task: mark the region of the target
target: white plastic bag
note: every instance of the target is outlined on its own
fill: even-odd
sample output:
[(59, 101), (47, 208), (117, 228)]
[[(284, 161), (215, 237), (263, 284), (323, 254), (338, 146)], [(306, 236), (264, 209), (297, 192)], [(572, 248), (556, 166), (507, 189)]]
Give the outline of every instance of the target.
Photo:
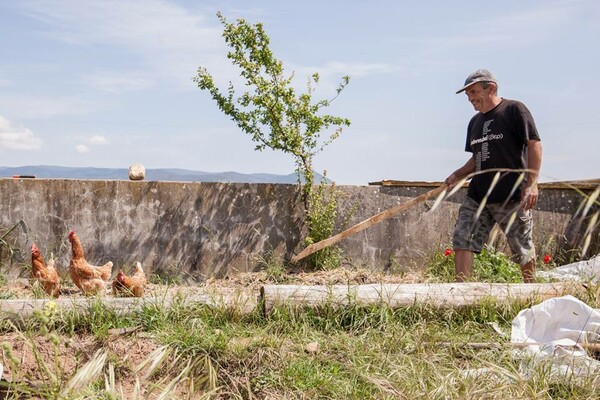
[(600, 373), (600, 362), (588, 356), (586, 351), (580, 344), (600, 342), (598, 332), (600, 328), (600, 313), (573, 296), (568, 295), (561, 297), (550, 299), (532, 307), (521, 311), (515, 318), (512, 323), (511, 342), (516, 343), (532, 343), (523, 349), (524, 355), (533, 356), (534, 361), (548, 361), (552, 363), (552, 369), (551, 373), (556, 374), (580, 377)]
[(543, 278), (574, 281), (585, 281), (596, 282), (600, 280), (600, 255), (597, 255), (590, 259), (560, 266), (548, 271), (538, 271), (537, 275)]

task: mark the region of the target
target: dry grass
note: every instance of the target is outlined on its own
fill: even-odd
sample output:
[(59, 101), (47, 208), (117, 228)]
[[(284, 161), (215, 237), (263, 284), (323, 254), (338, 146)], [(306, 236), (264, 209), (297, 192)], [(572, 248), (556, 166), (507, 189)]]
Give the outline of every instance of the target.
[[(501, 342), (508, 340), (489, 327), (492, 322), (502, 331), (509, 332), (512, 319), (525, 304), (488, 304), (456, 310), (444, 310), (418, 306), (394, 310), (384, 306), (346, 307), (280, 308), (266, 317), (258, 312), (243, 313), (239, 310), (186, 303), (186, 296), (201, 287), (154, 285), (149, 286), (149, 297), (168, 292), (180, 299), (167, 308), (147, 306), (127, 315), (119, 315), (102, 306), (101, 298), (92, 301), (85, 312), (46, 309), (20, 326), (3, 323), (0, 340), (3, 344), (2, 359), (9, 399), (30, 394), (37, 398), (164, 399), (314, 399), (405, 399), (521, 398), (525, 399), (598, 398), (594, 377), (579, 383), (553, 377), (541, 366), (527, 373), (508, 347), (475, 350), (459, 345), (464, 342)], [(261, 285), (279, 283), (314, 285), (420, 282), (426, 279), (424, 275), (404, 273), (401, 277), (362, 269), (341, 268), (324, 272), (273, 274), (268, 272), (246, 273), (204, 283), (201, 288), (221, 292), (241, 290), (257, 291)], [(34, 297), (26, 282), (11, 283), (13, 293)], [(598, 288), (588, 290), (587, 303), (596, 307)], [(437, 346), (438, 342), (453, 342), (457, 346)], [(81, 296), (67, 288), (65, 296)]]

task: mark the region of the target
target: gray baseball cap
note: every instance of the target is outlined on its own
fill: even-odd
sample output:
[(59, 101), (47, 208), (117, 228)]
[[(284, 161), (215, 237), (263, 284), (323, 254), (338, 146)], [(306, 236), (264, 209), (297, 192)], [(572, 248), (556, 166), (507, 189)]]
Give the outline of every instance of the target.
[(492, 82), (497, 84), (497, 80), (493, 73), (486, 69), (479, 69), (469, 75), (465, 81), (464, 86), (455, 93), (458, 94), (464, 91), (468, 87), (475, 83), (480, 82)]

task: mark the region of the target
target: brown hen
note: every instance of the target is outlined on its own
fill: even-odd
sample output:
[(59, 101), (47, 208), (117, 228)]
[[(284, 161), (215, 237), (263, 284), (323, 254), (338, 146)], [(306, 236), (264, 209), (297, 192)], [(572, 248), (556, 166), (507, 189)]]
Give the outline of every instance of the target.
[(32, 260), (32, 267), (30, 275), (30, 280), (32, 284), (38, 281), (40, 285), (47, 294), (55, 298), (58, 298), (60, 294), (60, 279), (55, 267), (54, 259), (50, 259), (47, 265), (35, 243), (33, 243), (31, 248)]
[(127, 276), (120, 270), (117, 276), (112, 283), (112, 290), (115, 295), (125, 296), (129, 297), (133, 296), (138, 297), (143, 297), (147, 281), (145, 273), (143, 270), (140, 262), (136, 262), (135, 270), (132, 276)]
[(69, 270), (71, 278), (75, 285), (86, 295), (92, 295), (97, 293), (106, 288), (106, 283), (110, 280), (113, 264), (111, 260), (102, 266), (95, 266), (88, 263), (84, 257), (83, 249), (80, 240), (72, 230), (69, 234), (69, 238), (72, 248), (72, 257), (70, 263)]

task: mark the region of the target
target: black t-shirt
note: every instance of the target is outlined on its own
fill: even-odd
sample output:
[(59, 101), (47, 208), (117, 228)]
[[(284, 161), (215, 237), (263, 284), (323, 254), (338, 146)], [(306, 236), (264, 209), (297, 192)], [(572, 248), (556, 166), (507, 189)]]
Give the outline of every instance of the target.
[[(478, 112), (469, 123), (465, 150), (474, 154), (476, 165), (476, 172), (497, 168), (503, 168), (523, 170), (527, 168), (527, 141), (532, 140), (540, 140), (532, 115), (524, 104), (515, 100), (502, 99), (501, 103), (493, 109), (485, 113)], [(521, 172), (500, 172), (500, 179), (494, 187), (487, 199), (487, 203), (500, 203), (509, 199), (519, 201), (521, 194), (521, 185), (515, 186)], [(475, 175), (469, 184), (468, 195), (479, 203), (486, 195), (497, 171), (491, 171), (487, 173)]]

